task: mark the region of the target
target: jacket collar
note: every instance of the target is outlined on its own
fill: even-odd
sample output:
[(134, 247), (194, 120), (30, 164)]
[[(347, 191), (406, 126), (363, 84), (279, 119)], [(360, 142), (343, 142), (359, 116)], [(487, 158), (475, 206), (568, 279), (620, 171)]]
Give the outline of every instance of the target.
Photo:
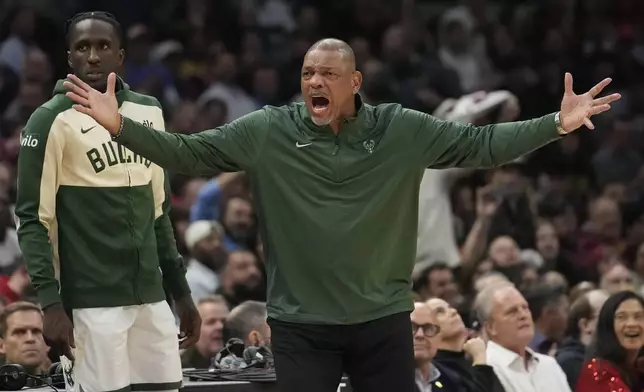
[[(370, 105), (364, 103), (362, 98), (359, 94), (355, 94), (354, 97), (356, 109), (356, 115), (352, 117), (344, 119), (341, 129), (338, 135), (339, 138), (350, 143), (355, 143), (362, 142), (367, 138), (371, 131), (374, 123), (372, 109)], [(302, 103), (299, 107), (299, 115), (309, 132), (311, 137), (316, 138), (335, 137), (329, 125), (319, 126), (314, 123), (308, 110), (306, 104)]]
[[(490, 340), (487, 347), (488, 357), (494, 357), (498, 362), (503, 364), (506, 367), (508, 367), (516, 361), (519, 360), (523, 360), (523, 357), (516, 353), (502, 346), (495, 342)], [(539, 360), (537, 354), (533, 350), (526, 346), (526, 354), (528, 361), (533, 361), (538, 362)]]

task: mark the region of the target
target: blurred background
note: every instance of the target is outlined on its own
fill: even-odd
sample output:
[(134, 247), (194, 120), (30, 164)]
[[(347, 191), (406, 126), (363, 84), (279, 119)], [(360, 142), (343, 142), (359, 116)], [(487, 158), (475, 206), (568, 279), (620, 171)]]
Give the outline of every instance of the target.
[[(3, 1), (0, 11), (0, 244), (0, 293), (5, 304), (33, 296), (24, 270), (11, 215), (15, 196), (15, 171), (20, 131), (34, 109), (49, 99), (55, 81), (67, 72), (63, 24), (77, 12), (95, 10), (110, 11), (124, 25), (126, 58), (121, 74), (135, 91), (156, 96), (163, 103), (168, 131), (186, 134), (216, 127), (266, 105), (282, 105), (298, 99), (300, 65), (307, 48), (318, 39), (331, 36), (346, 40), (353, 48), (365, 80), (361, 93), (366, 103), (394, 102), (445, 118), (482, 125), (492, 122), (528, 119), (559, 110), (565, 71), (573, 73), (576, 92), (585, 91), (607, 76), (614, 79), (606, 93), (619, 92), (624, 96), (609, 114), (597, 117), (595, 132), (584, 129), (504, 167), (486, 171), (427, 170), (421, 189), (417, 267), (414, 273), (414, 290), (421, 299), (439, 296), (458, 308), (468, 322), (471, 298), (478, 290), (497, 279), (509, 279), (525, 290), (543, 283), (563, 288), (573, 298), (597, 285), (611, 292), (626, 288), (642, 291), (644, 269), (644, 2), (637, 0), (453, 0), (346, 0), (308, 1), (286, 0), (41, 0)], [(265, 280), (252, 196), (243, 173), (225, 173), (213, 179), (172, 175), (173, 206), (172, 217), (177, 239), (188, 266), (188, 278), (196, 302), (218, 293), (207, 329), (213, 350), (221, 345), (222, 321), (230, 310), (246, 300), (265, 300)], [(566, 308), (552, 337), (555, 341), (564, 335)]]

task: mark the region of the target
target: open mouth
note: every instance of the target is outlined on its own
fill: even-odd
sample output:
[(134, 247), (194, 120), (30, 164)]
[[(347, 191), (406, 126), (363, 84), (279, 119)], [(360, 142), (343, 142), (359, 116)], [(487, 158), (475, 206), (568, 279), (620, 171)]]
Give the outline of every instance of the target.
[(324, 111), (328, 108), (330, 102), (327, 98), (319, 96), (314, 96), (316, 97), (312, 97), (312, 102), (311, 100), (313, 111), (316, 113), (320, 113)]
[(625, 332), (624, 335), (627, 338), (632, 339), (636, 339), (641, 337), (641, 333), (639, 332)]

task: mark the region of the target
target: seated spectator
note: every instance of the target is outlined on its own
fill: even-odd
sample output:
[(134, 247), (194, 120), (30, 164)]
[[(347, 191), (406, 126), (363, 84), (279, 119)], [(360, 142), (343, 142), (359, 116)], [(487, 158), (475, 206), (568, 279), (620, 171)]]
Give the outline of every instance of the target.
[(425, 300), (435, 297), (443, 299), (453, 306), (459, 305), (463, 300), (452, 269), (445, 263), (441, 262), (437, 262), (423, 268), (417, 272), (417, 276), (415, 277), (413, 290), (419, 294)]
[(586, 355), (587, 347), (590, 345), (592, 337), (595, 332), (597, 323), (597, 318), (601, 308), (609, 295), (604, 290), (592, 290), (578, 298), (570, 307), (566, 335), (561, 345), (558, 349), (555, 358), (565, 373), (569, 384), (572, 390), (576, 389), (577, 381)]
[(446, 376), (451, 375), (457, 387), (456, 391), (467, 392), (473, 392), (504, 391), (492, 367), (487, 364), (484, 341), (477, 339), (468, 340), (469, 332), (465, 326), (462, 319), (457, 310), (440, 298), (431, 298), (426, 303), (432, 315), (433, 323), (439, 327), (439, 331), (434, 337), (430, 338), (433, 347), (437, 349), (434, 362), (443, 372)]
[(243, 250), (237, 250), (228, 254), (228, 260), (220, 275), (221, 283), (219, 288), (216, 293), (221, 295), (225, 298), (230, 309), (235, 307), (245, 301), (254, 300), (265, 301), (266, 297), (266, 291), (262, 275), (257, 258), (252, 252)]
[(210, 297), (203, 298), (198, 302), (197, 307), (202, 321), (200, 333), (200, 338), (196, 345), (186, 350), (182, 354), (182, 368), (188, 368), (207, 369), (210, 367), (212, 358), (224, 347), (223, 336), (223, 329), (225, 320), (229, 312), (226, 302), (223, 297), (215, 295)]
[(432, 323), (432, 317), (431, 312), (425, 303), (420, 302), (416, 302), (414, 311), (410, 314), (414, 343), (414, 358), (416, 365), (416, 382), (417, 392), (426, 392), (438, 389), (443, 389), (447, 391), (451, 391), (455, 390), (453, 384), (443, 376), (441, 372), (432, 362), (436, 352), (436, 347), (432, 345), (430, 338), (436, 336), (440, 329), (437, 325)]
[(591, 345), (589, 355), (592, 359), (584, 364), (580, 373), (576, 389), (577, 392), (611, 392), (615, 391), (626, 392), (633, 392), (642, 391), (642, 385), (638, 384), (641, 373), (637, 366), (637, 361), (640, 351), (644, 345), (644, 300), (638, 295), (630, 291), (622, 291), (610, 296), (603, 305), (599, 314), (595, 336)]
[(219, 274), (226, 262), (227, 257), (222, 243), (223, 229), (219, 223), (215, 221), (211, 221), (200, 220), (191, 223), (185, 233), (185, 243), (191, 257), (187, 267), (186, 278), (191, 291), (193, 300), (198, 303), (201, 299), (214, 294), (219, 287)]
[(0, 295), (4, 301), (8, 304), (24, 299), (24, 295), (31, 285), (31, 280), (24, 267), (25, 266), (21, 266), (9, 275), (4, 275), (0, 276)]
[(487, 363), (493, 367), (506, 392), (570, 392), (565, 375), (560, 367), (553, 358), (535, 352), (528, 347), (534, 336), (534, 326), (528, 303), (514, 285), (504, 284), (488, 288), (477, 296), (475, 303), (476, 312), (485, 334), (489, 339), (487, 349)]
[(600, 282), (600, 288), (611, 294), (626, 290), (635, 290), (635, 274), (622, 263), (616, 263), (607, 269), (606, 272), (601, 275)]
[(534, 337), (529, 345), (531, 349), (539, 353), (553, 356), (565, 333), (569, 306), (567, 295), (561, 288), (547, 285), (542, 285), (526, 292), (525, 296), (528, 303), (534, 321), (535, 329)]
[(270, 347), (271, 337), (271, 332), (270, 327), (267, 323), (267, 311), (265, 302), (251, 301), (245, 301), (231, 311), (225, 321), (224, 326), (224, 343), (233, 338), (238, 338), (244, 341), (247, 346), (265, 346)]
[(48, 372), (51, 362), (48, 357), (49, 348), (44, 341), (43, 332), (43, 315), (39, 306), (29, 302), (19, 301), (7, 306), (0, 315), (0, 331), (2, 338), (0, 342), (0, 352), (4, 357), (4, 363), (11, 364), (18, 364), (24, 367), (29, 374), (36, 375)]

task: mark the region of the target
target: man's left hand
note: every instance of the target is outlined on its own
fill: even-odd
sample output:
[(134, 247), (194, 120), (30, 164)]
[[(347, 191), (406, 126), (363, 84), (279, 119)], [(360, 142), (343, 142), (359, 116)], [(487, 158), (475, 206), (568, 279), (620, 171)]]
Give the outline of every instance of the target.
[(193, 346), (199, 339), (201, 326), (201, 319), (197, 309), (190, 295), (189, 295), (175, 301), (176, 308), (180, 321), (180, 348), (183, 349)]
[(612, 79), (606, 78), (596, 85), (590, 90), (584, 94), (578, 95), (573, 92), (573, 79), (571, 73), (565, 73), (565, 92), (561, 104), (560, 119), (563, 130), (567, 133), (574, 131), (584, 125), (590, 129), (594, 129), (594, 125), (589, 118), (595, 115), (610, 110), (610, 103), (620, 99), (621, 95), (617, 93), (600, 98), (596, 98), (607, 85), (611, 83)]

